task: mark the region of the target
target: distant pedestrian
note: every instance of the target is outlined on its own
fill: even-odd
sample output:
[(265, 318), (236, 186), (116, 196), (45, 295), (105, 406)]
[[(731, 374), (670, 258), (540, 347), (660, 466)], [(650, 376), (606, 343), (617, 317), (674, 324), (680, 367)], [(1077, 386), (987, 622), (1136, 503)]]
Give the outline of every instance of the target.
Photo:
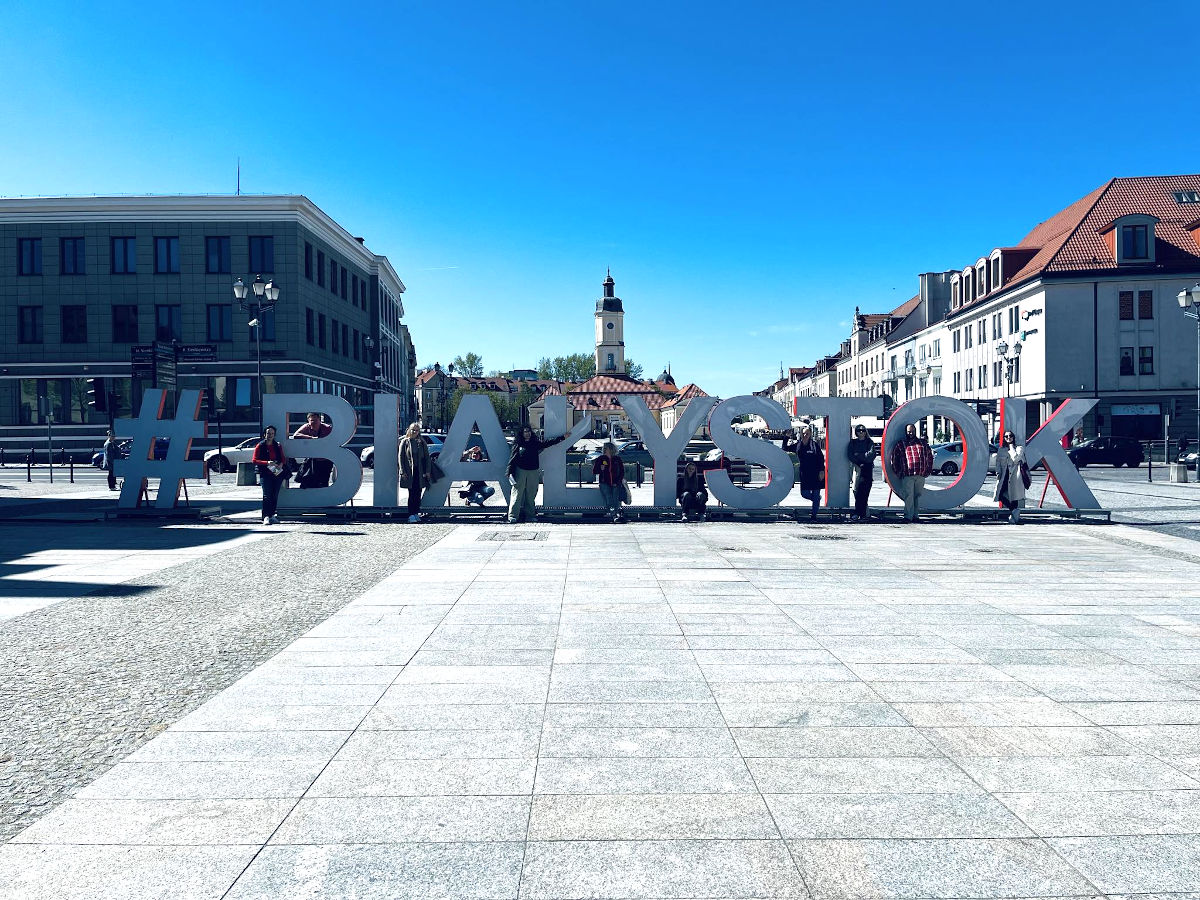
[(400, 486), (408, 489), (407, 509), (409, 514), (408, 523), (416, 523), (420, 521), (420, 508), (422, 492), (431, 485), (432, 462), (427, 445), (421, 433), (420, 425), (415, 422), (409, 425), (399, 445), (400, 477)]
[(115, 472), (115, 461), (121, 458), (121, 453), (113, 432), (109, 430), (102, 448), (102, 465), (107, 475), (107, 481), (110, 492), (117, 490)]
[(624, 477), (624, 464), (617, 453), (615, 443), (607, 442), (603, 444), (602, 453), (593, 463), (593, 474), (597, 480), (603, 501), (613, 522), (623, 521), (621, 510), (625, 490)]
[(904, 504), (904, 519), (909, 522), (918, 522), (921, 496), (924, 492), (925, 479), (933, 472), (933, 456), (928, 442), (917, 434), (915, 425), (910, 424), (906, 426), (905, 436), (893, 446), (891, 457), (892, 467), (900, 480), (898, 492)]
[(1176, 462), (1186, 462), (1189, 448), (1189, 443), (1187, 438), (1181, 436), (1178, 441)]
[(1011, 524), (1020, 524), (1020, 508), (1024, 506), (1030, 477), (1023, 446), (1017, 446), (1014, 431), (1005, 431), (1002, 437), (1002, 442), (998, 450), (996, 464), (997, 482), (993, 498), (1010, 511), (1009, 520)]
[(695, 461), (687, 460), (682, 473), (677, 479), (676, 492), (677, 500), (682, 509), (683, 521), (696, 520), (704, 522), (708, 495), (705, 477)]
[(802, 497), (812, 502), (810, 520), (816, 520), (822, 491), (825, 485), (825, 473), (826, 463), (823, 449), (813, 440), (811, 428), (805, 426), (801, 428), (799, 440), (794, 450), (798, 460), (799, 477)]
[(255, 447), (252, 459), (257, 468), (263, 497), (262, 508), (263, 524), (278, 524), (280, 520), (276, 514), (279, 493), (283, 482), (286, 460), (281, 446), (276, 439), (276, 430), (274, 426), (267, 426), (263, 433), (263, 438)]
[[(299, 486), (306, 489), (328, 487), (333, 469), (333, 463), (327, 459), (308, 457), (300, 469), (298, 480)], [(305, 423), (293, 433), (292, 438), (298, 440), (306, 440), (322, 438), (332, 433), (332, 426), (323, 422), (320, 413), (310, 412)]]
[(536, 521), (535, 501), (541, 478), (540, 452), (564, 440), (565, 435), (549, 440), (538, 439), (529, 425), (523, 425), (518, 431), (506, 471), (512, 488), (509, 505), (508, 522), (514, 524), (519, 521)]
[(855, 436), (850, 441), (847, 448), (847, 455), (853, 466), (854, 482), (853, 488), (854, 508), (853, 520), (864, 521), (869, 517), (867, 512), (869, 496), (873, 485), (874, 467), (877, 456), (876, 446), (870, 437), (866, 427), (860, 424), (855, 427), (854, 432)]
[[(459, 497), (465, 499), (467, 505), (475, 504), (482, 507), (485, 501), (495, 493), (495, 489), (482, 481), (472, 481), (467, 483), (466, 487), (459, 491)], [(488, 460), (480, 446), (472, 446), (463, 454), (462, 461), (473, 462), (483, 462)]]

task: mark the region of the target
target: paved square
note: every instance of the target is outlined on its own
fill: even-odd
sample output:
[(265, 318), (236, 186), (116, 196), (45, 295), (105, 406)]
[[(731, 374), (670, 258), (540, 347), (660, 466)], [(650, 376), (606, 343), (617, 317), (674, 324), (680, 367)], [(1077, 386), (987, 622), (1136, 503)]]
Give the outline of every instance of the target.
[(0, 893), (7, 897), (369, 898), (1027, 898), (1200, 891), (1200, 561), (1185, 540), (1115, 526), (653, 525), (622, 526), (459, 527), (378, 582), (371, 578), (352, 602), (0, 847)]

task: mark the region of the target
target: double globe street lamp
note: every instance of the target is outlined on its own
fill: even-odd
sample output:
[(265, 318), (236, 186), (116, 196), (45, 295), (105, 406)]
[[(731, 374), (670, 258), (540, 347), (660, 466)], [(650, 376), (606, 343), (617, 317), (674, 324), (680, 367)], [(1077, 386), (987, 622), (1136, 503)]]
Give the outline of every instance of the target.
[(1197, 324), (1196, 332), (1197, 338), (1197, 403), (1196, 410), (1197, 440), (1200, 441), (1200, 282), (1191, 288), (1180, 291), (1176, 298), (1184, 315), (1196, 320)]
[(257, 275), (248, 289), (240, 277), (232, 286), (235, 298), (242, 309), (253, 314), (248, 324), (255, 330), (256, 345), (258, 404), (260, 435), (264, 430), (264, 413), (262, 359), (262, 335), (265, 313), (275, 307), (280, 294), (280, 288), (272, 281), (264, 282), (261, 275)]

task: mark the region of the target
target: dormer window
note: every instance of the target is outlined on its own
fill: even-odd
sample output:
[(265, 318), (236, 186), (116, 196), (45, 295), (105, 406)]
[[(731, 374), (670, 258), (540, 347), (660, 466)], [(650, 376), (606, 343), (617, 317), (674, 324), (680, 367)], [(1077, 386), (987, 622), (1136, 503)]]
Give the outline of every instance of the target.
[(1155, 262), (1155, 226), (1159, 220), (1153, 216), (1141, 214), (1130, 214), (1117, 219), (1100, 231), (1119, 265), (1142, 265)]

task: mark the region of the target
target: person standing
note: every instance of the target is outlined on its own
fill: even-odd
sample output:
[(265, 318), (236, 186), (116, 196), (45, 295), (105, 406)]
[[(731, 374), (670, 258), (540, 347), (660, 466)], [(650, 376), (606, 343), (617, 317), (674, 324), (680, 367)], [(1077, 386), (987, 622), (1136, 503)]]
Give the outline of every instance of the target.
[(267, 426), (264, 431), (263, 438), (255, 447), (252, 462), (256, 465), (262, 489), (262, 508), (263, 524), (279, 524), (279, 519), (276, 513), (279, 493), (283, 482), (286, 460), (281, 446), (276, 439), (276, 430), (274, 426)]
[(519, 521), (536, 521), (535, 501), (541, 477), (540, 452), (564, 440), (565, 435), (549, 440), (539, 439), (527, 423), (519, 429), (513, 445), (509, 462), (506, 470), (512, 490), (509, 505), (508, 522), (513, 525)]
[(1020, 524), (1020, 507), (1024, 506), (1029, 475), (1023, 446), (1017, 446), (1014, 432), (1006, 430), (1002, 437), (1002, 443), (998, 449), (996, 462), (997, 482), (993, 498), (1010, 511), (1009, 520), (1011, 524)]
[(919, 518), (920, 499), (924, 491), (925, 480), (933, 471), (933, 454), (927, 441), (917, 434), (915, 425), (909, 423), (905, 430), (905, 436), (892, 447), (891, 464), (900, 481), (898, 492), (904, 504), (904, 520), (910, 522), (916, 522)]
[[(332, 461), (325, 459), (311, 457), (306, 459), (299, 475), (299, 486), (306, 489), (328, 487), (333, 468)], [(292, 439), (315, 439), (325, 437), (332, 433), (332, 426), (323, 422), (320, 414), (316, 412), (309, 412), (306, 423), (293, 433)]]
[(854, 508), (853, 520), (864, 521), (869, 517), (867, 511), (869, 495), (873, 485), (874, 466), (877, 455), (876, 447), (870, 437), (866, 427), (860, 424), (855, 427), (854, 432), (855, 436), (850, 441), (847, 448), (847, 455), (854, 468), (854, 484), (853, 488)]
[(823, 450), (813, 441), (811, 428), (807, 426), (801, 428), (799, 440), (794, 449), (798, 462), (798, 472), (802, 496), (811, 501), (812, 506), (810, 520), (816, 520), (822, 489), (825, 484), (825, 459)]
[(606, 441), (603, 446), (603, 453), (593, 462), (593, 474), (597, 480), (603, 501), (614, 523), (622, 521), (621, 507), (624, 497), (624, 463), (617, 454), (615, 444)]
[(676, 492), (677, 500), (682, 508), (683, 521), (689, 521), (693, 516), (696, 520), (704, 521), (708, 496), (705, 477), (695, 461), (687, 460), (682, 473), (677, 479)]
[(432, 462), (427, 445), (421, 433), (420, 425), (415, 422), (409, 425), (399, 445), (400, 473), (400, 486), (408, 489), (407, 509), (409, 514), (408, 523), (416, 523), (420, 521), (420, 506), (422, 492), (431, 485)]
[(109, 430), (102, 448), (102, 463), (107, 475), (107, 481), (110, 492), (117, 490), (115, 472), (115, 462), (121, 456), (119, 447), (113, 432)]

